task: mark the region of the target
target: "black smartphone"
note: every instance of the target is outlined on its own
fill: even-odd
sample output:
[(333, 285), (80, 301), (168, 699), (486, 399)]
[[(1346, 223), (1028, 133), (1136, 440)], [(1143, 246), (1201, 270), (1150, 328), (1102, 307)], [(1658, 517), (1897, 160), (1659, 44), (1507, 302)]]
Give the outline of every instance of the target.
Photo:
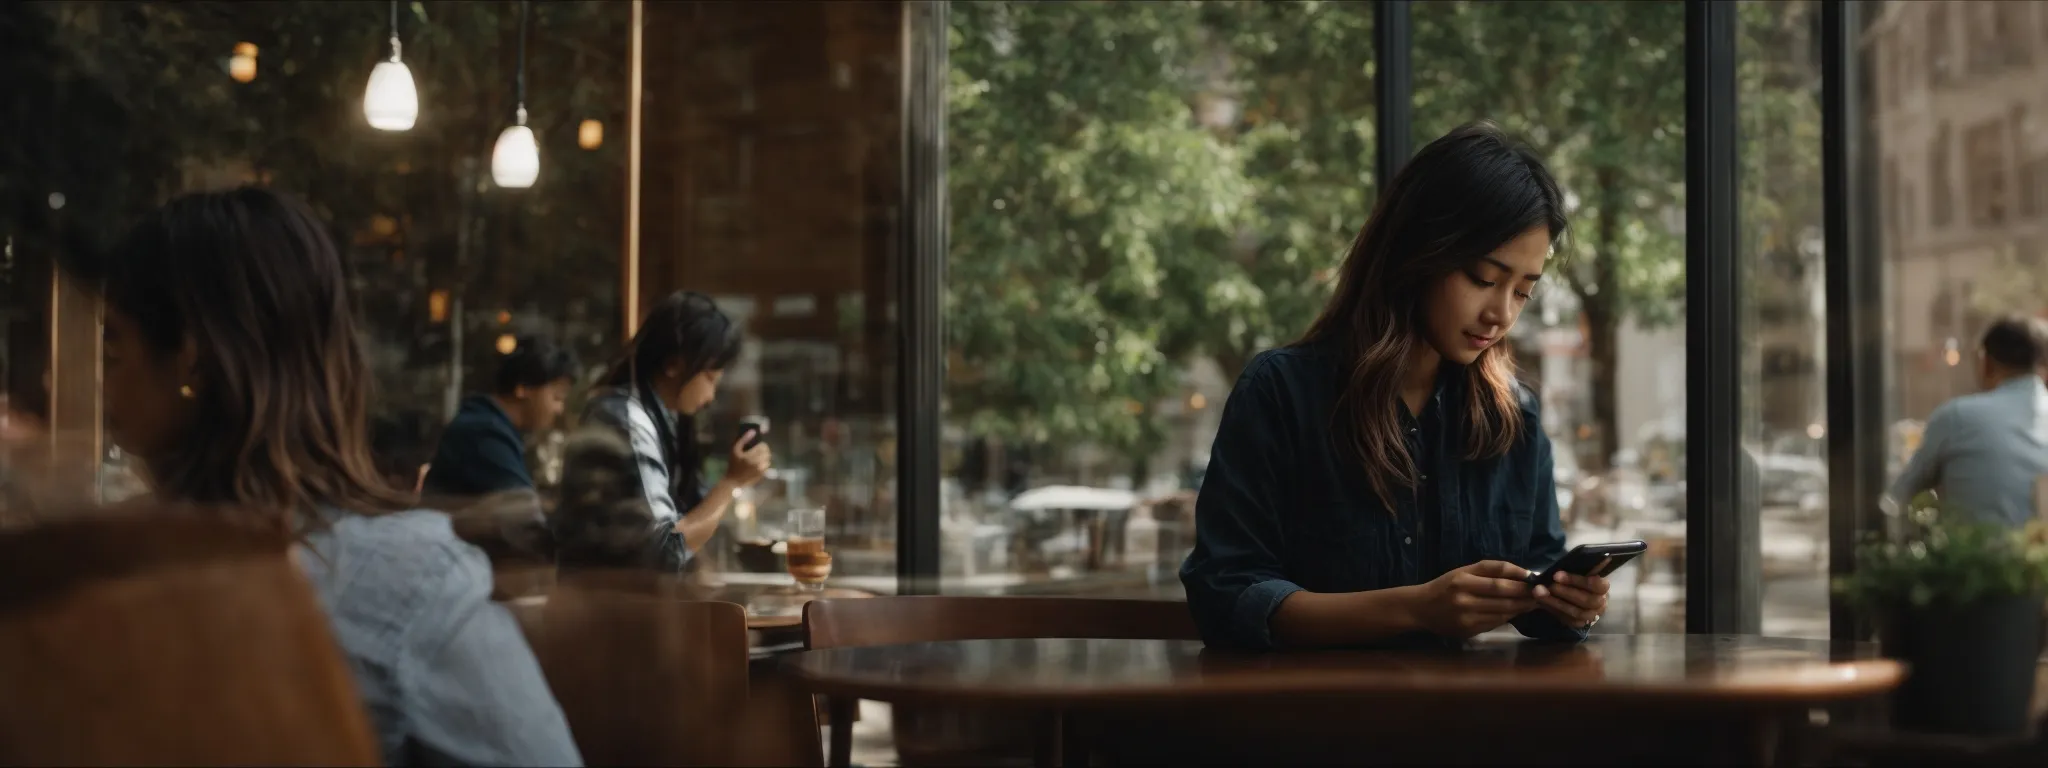
[[(1647, 550), (1646, 542), (1639, 541), (1581, 545), (1573, 548), (1555, 563), (1539, 573), (1531, 573), (1526, 579), (1531, 585), (1549, 584), (1557, 573), (1562, 572), (1577, 575), (1607, 576)], [(1600, 567), (1603, 560), (1607, 561), (1605, 567)]]
[(741, 450), (750, 450), (764, 441), (769, 429), (769, 420), (763, 416), (750, 416), (740, 422), (739, 427), (739, 433), (735, 440), (747, 439), (747, 441)]

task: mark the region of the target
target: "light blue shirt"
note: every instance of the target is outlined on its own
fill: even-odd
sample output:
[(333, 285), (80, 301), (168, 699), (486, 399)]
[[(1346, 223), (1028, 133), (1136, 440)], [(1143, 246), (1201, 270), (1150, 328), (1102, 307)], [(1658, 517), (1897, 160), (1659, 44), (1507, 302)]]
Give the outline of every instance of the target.
[(1945, 503), (1985, 521), (2020, 527), (2035, 516), (2033, 495), (2036, 479), (2048, 472), (2048, 389), (2039, 375), (2017, 376), (1988, 391), (1956, 398), (1937, 408), (1927, 419), (1920, 446), (1890, 490), (1891, 497), (1902, 505), (1921, 492), (1935, 489)]
[(386, 765), (580, 766), (581, 760), (563, 715), (518, 624), (504, 607), (490, 601), (492, 569), (485, 553), (455, 536), (446, 514), (417, 510), (378, 516), (327, 513), (331, 525), (306, 536), (307, 551), (297, 557), (328, 611), (339, 646), (349, 661)]

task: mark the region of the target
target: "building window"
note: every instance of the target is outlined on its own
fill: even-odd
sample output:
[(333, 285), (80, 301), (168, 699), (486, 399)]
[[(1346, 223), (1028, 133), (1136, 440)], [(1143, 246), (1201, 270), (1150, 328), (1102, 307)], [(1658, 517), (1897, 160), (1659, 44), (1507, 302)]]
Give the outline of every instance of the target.
[(2022, 219), (2033, 219), (2044, 215), (2044, 202), (2048, 202), (2048, 156), (2037, 156), (2028, 160), (2020, 167), (2018, 183), (2018, 216)]
[(1995, 20), (1995, 9), (1986, 4), (1974, 3), (1960, 7), (1966, 43), (1966, 72), (1973, 76), (1986, 76), (1994, 73), (2003, 66), (2004, 57)]
[(1915, 186), (1909, 182), (1903, 182), (1900, 187), (1900, 205), (1898, 210), (1899, 224), (1899, 231), (1902, 236), (1909, 236), (1914, 233), (1916, 229), (1917, 199)]
[(1899, 192), (1898, 172), (1896, 159), (1888, 158), (1884, 162), (1880, 179), (1881, 210), (1889, 212), (1882, 224), (1888, 234), (1895, 238), (1903, 234), (1905, 227), (1903, 219), (1905, 211), (1904, 203)]
[(1877, 84), (1882, 106), (1889, 108), (1895, 108), (1899, 102), (1903, 85), (1904, 57), (1897, 55), (1898, 48), (1902, 45), (1902, 36), (1894, 34), (1884, 34), (1876, 38), (1876, 47), (1880, 50), (1890, 50), (1893, 54), (1884, 56), (1877, 70), (1883, 81)]
[(1977, 228), (2001, 227), (2006, 222), (2009, 185), (2005, 125), (2004, 121), (1993, 121), (1970, 128), (1964, 136), (1965, 172), (1971, 224)]
[(1938, 229), (1950, 226), (1954, 218), (1954, 206), (1952, 182), (1950, 178), (1949, 159), (1950, 130), (1947, 123), (1941, 123), (1929, 148), (1929, 182), (1931, 186), (1931, 226)]
[(2027, 15), (2031, 9), (2037, 16), (2044, 12), (2043, 3), (2000, 2), (1991, 5), (1995, 26), (2005, 67), (2014, 69), (2027, 67), (2032, 63), (2033, 43), (2027, 27)]
[(1930, 85), (1936, 87), (1946, 84), (1952, 76), (1951, 44), (1951, 34), (1949, 22), (1949, 6), (1942, 3), (1931, 3), (1924, 6), (1928, 9), (1926, 58)]

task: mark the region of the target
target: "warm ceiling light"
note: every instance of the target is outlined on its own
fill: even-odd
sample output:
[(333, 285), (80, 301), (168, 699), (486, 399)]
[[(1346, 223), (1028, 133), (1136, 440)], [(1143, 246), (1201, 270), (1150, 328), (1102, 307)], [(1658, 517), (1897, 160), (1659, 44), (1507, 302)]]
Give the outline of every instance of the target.
[(257, 63), (258, 47), (245, 41), (234, 45), (233, 53), (228, 63), (228, 71), (232, 79), (238, 82), (245, 83), (251, 82), (257, 76)]
[(540, 168), (539, 150), (534, 134), (527, 124), (528, 116), (525, 99), (526, 40), (530, 16), (531, 2), (527, 0), (521, 3), (518, 58), (515, 82), (515, 122), (501, 133), (493, 150), (491, 168), (493, 180), (502, 188), (530, 188), (537, 178)]
[(537, 179), (540, 168), (540, 158), (536, 139), (531, 129), (525, 124), (526, 112), (522, 107), (518, 113), (517, 123), (506, 128), (501, 134), (494, 148), (491, 166), (493, 180), (502, 188), (530, 188)]
[(510, 334), (503, 334), (497, 338), (495, 348), (502, 355), (511, 355), (517, 348), (517, 341), (515, 336)]
[(1201, 410), (1205, 409), (1207, 404), (1206, 398), (1203, 394), (1198, 392), (1191, 395), (1188, 401), (1188, 405), (1191, 410)]
[(505, 325), (510, 323), (512, 316), (509, 311), (501, 311), (497, 316), (497, 322), (501, 325)]
[(365, 93), (363, 106), (366, 119), (373, 128), (388, 131), (407, 131), (415, 125), (419, 110), (416, 85), (408, 67), (401, 60), (402, 47), (397, 26), (397, 2), (391, 2), (390, 57), (374, 66)]
[(603, 125), (600, 121), (593, 119), (585, 119), (579, 124), (578, 135), (578, 142), (580, 147), (587, 150), (595, 150), (603, 144)]
[(392, 59), (378, 63), (373, 70), (364, 97), (363, 108), (366, 119), (373, 128), (388, 131), (408, 131), (416, 124), (419, 108), (416, 86), (408, 67), (394, 55)]
[(431, 292), (428, 298), (430, 320), (436, 323), (443, 322), (448, 318), (449, 312), (450, 296), (448, 290), (436, 290)]

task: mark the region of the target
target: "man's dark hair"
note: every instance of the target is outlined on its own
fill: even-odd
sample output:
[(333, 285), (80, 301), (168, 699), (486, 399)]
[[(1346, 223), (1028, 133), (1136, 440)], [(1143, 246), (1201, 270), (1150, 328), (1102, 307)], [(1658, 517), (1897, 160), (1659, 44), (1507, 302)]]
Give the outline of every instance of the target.
[(1990, 360), (2011, 371), (2034, 372), (2044, 361), (2044, 346), (2048, 346), (2048, 324), (2040, 319), (2024, 315), (2014, 314), (1999, 319), (1988, 328), (1982, 338), (1983, 352)]
[(574, 380), (579, 365), (573, 353), (543, 337), (531, 335), (521, 335), (516, 338), (516, 348), (500, 363), (495, 380), (495, 394), (510, 395), (519, 387), (539, 388), (560, 380)]

